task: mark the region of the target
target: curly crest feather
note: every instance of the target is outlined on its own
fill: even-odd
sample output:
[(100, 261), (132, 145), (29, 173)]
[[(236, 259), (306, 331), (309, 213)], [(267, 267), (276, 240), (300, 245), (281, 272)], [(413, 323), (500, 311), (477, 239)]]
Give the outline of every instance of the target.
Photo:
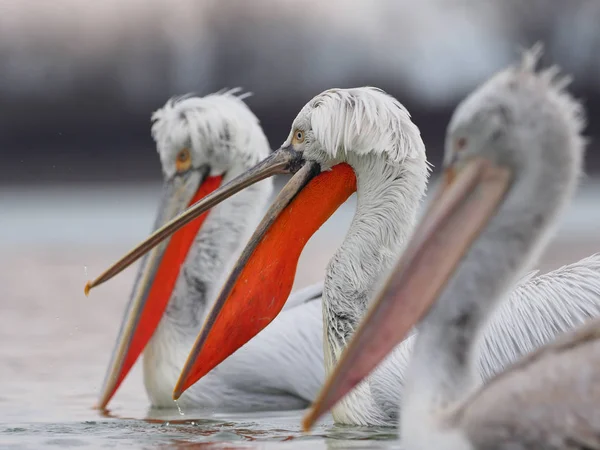
[[(543, 98), (544, 107), (549, 107), (560, 119), (561, 125), (574, 140), (572, 144), (574, 148), (584, 148), (585, 142), (582, 132), (586, 124), (585, 112), (582, 104), (571, 95), (566, 89), (572, 81), (571, 76), (562, 74), (560, 69), (556, 64), (537, 71), (537, 67), (543, 53), (543, 45), (539, 43), (523, 51), (520, 62), (510, 66), (495, 75), (473, 94), (464, 103), (476, 108), (480, 97), (503, 98), (506, 103), (512, 98), (512, 107), (516, 104), (527, 106), (523, 99), (523, 95), (527, 95), (531, 98)], [(523, 90), (516, 91), (517, 86)], [(518, 95), (509, 95), (516, 92)]]
[(330, 158), (336, 158), (340, 151), (344, 156), (350, 151), (360, 155), (373, 154), (384, 156), (390, 164), (399, 165), (407, 158), (419, 157), (425, 153), (424, 145), (418, 127), (411, 121), (409, 112), (401, 103), (380, 89), (369, 87), (349, 89), (330, 89), (315, 97), (305, 108), (311, 108), (310, 123), (316, 139)]
[(586, 123), (585, 111), (582, 104), (566, 91), (573, 78), (569, 75), (562, 74), (559, 66), (554, 65), (536, 72), (536, 68), (540, 60), (543, 53), (543, 45), (539, 42), (528, 50), (523, 51), (521, 62), (520, 66), (516, 66), (508, 69), (508, 72), (512, 72), (512, 76), (525, 75), (530, 77), (532, 81), (538, 83), (547, 94), (550, 100), (555, 104), (558, 111), (562, 112), (565, 116), (565, 121), (571, 128), (572, 134), (580, 137)]
[(228, 90), (224, 89), (202, 97), (189, 94), (169, 99), (164, 106), (153, 113), (150, 119), (153, 123), (151, 131), (165, 170), (176, 152), (183, 147), (191, 147), (198, 152), (211, 152), (212, 157), (229, 160), (241, 158), (249, 165), (254, 165), (267, 156), (270, 150), (267, 139), (263, 132), (258, 119), (243, 100), (252, 94), (242, 92), (241, 87)]

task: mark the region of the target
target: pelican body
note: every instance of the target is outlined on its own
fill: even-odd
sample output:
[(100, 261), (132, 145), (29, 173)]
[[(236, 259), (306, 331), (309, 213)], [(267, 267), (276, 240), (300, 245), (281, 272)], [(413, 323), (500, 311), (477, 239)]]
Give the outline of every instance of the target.
[[(256, 225), (272, 193), (272, 180), (266, 179), (215, 206), (211, 211), (192, 221), (150, 253), (141, 263), (110, 366), (107, 373), (98, 406), (105, 407), (139, 356), (143, 352), (144, 384), (153, 407), (173, 408), (172, 391), (189, 351), (218, 292), (218, 288)], [(165, 180), (155, 228), (159, 227), (191, 205), (267, 157), (271, 150), (258, 120), (246, 105), (237, 89), (200, 97), (186, 96), (170, 100), (152, 116), (152, 135), (157, 145)], [(291, 297), (282, 314), (260, 335), (199, 382), (181, 398), (180, 406), (190, 408), (217, 408), (241, 410), (303, 408), (314, 398), (324, 378), (319, 297), (312, 286)]]
[[(477, 368), (478, 346), (499, 305), (518, 278), (540, 254), (575, 190), (582, 171), (584, 147), (582, 106), (565, 91), (566, 80), (554, 68), (535, 72), (539, 49), (525, 53), (523, 62), (494, 76), (458, 106), (447, 131), (444, 183), (392, 273), (384, 282), (368, 312), (306, 420), (306, 427), (359, 383), (400, 342), (417, 322), (419, 330), (405, 379), (400, 430), (403, 447), (410, 450), (437, 449), (465, 450), (484, 449), (600, 449), (600, 319), (594, 318), (559, 336), (482, 384)], [(573, 281), (563, 284), (565, 300), (580, 294)], [(600, 296), (598, 283), (594, 294)]]
[[(278, 315), (290, 292), (299, 255), (312, 233), (355, 191), (358, 196), (357, 209), (346, 237), (328, 265), (322, 291), (315, 287), (314, 295), (321, 295), (322, 311), (317, 328), (321, 336), (326, 370), (331, 372), (367, 309), (370, 298), (403, 249), (416, 221), (418, 208), (425, 191), (428, 171), (423, 142), (407, 111), (397, 100), (375, 88), (330, 89), (313, 98), (298, 115), (283, 146), (256, 166), (208, 196), (159, 230), (99, 278), (99, 283), (112, 276), (177, 229), (226, 197), (275, 173), (292, 173), (293, 177), (274, 202), (226, 278), (188, 358), (174, 391), (175, 398), (199, 380), (203, 381), (212, 370), (245, 345), (270, 330), (264, 327)], [(549, 341), (558, 334), (599, 313), (600, 258), (593, 257), (539, 277), (524, 277), (507, 302), (495, 315), (485, 333), (478, 355), (479, 378), (486, 380), (526, 353)], [(377, 371), (333, 409), (334, 420), (340, 423), (367, 425), (394, 425), (398, 419), (398, 405), (402, 397), (405, 374), (416, 335), (412, 334), (398, 346)], [(297, 327), (312, 336), (308, 321)], [(565, 295), (576, 290), (577, 297)]]

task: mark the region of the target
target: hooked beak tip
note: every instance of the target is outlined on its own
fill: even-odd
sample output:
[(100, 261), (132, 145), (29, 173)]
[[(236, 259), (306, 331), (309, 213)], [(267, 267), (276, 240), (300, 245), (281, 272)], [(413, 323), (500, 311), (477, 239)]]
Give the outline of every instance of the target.
[(84, 292), (86, 297), (89, 296), (89, 293), (92, 287), (93, 287), (91, 282), (89, 280), (84, 287)]
[(310, 432), (310, 431), (314, 424), (316, 419), (315, 415), (315, 411), (312, 407), (305, 416), (304, 416), (302, 420), (301, 427), (302, 432)]
[(182, 394), (181, 389), (177, 388), (173, 391), (172, 397), (174, 401), (178, 401)]

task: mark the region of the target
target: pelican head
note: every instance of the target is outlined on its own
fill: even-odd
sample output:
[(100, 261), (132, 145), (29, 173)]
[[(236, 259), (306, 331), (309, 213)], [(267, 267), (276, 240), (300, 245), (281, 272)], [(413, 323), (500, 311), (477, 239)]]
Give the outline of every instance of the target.
[(398, 101), (379, 89), (366, 87), (350, 89), (330, 89), (314, 97), (300, 112), (293, 122), (289, 135), (281, 147), (251, 169), (217, 190), (150, 237), (96, 280), (102, 282), (111, 277), (176, 230), (225, 198), (260, 179), (279, 173), (294, 174), (275, 200), (256, 230), (225, 283), (188, 358), (174, 393), (175, 398), (267, 326), (281, 310), (291, 290), (300, 253), (310, 237), (361, 184), (361, 171), (370, 171), (392, 180), (400, 180), (414, 191), (417, 205), (425, 191), (428, 173), (424, 146), (418, 128), (411, 122), (409, 113)]
[(202, 172), (208, 170), (209, 176), (219, 176), (235, 167), (237, 174), (251, 167), (268, 156), (270, 150), (268, 142), (257, 118), (244, 101), (250, 94), (241, 92), (240, 88), (224, 90), (201, 97), (189, 95), (172, 98), (161, 108), (152, 114), (152, 127), (151, 131), (161, 161), (163, 174), (167, 182), (194, 170)]
[(531, 177), (539, 171), (558, 177), (560, 191), (566, 196), (571, 192), (564, 189), (564, 183), (570, 183), (572, 188), (582, 168), (584, 141), (581, 134), (585, 122), (581, 105), (564, 90), (571, 80), (568, 76), (561, 76), (556, 65), (538, 72), (535, 69), (542, 49), (537, 46), (524, 54), (521, 63), (501, 71), (466, 98), (456, 109), (448, 126), (444, 164), (448, 171), (457, 172), (469, 161), (476, 157), (482, 157), (498, 165), (509, 167), (516, 182), (525, 182), (539, 179), (548, 188), (548, 177)]
[(303, 107), (293, 122), (290, 133), (283, 145), (292, 145), (303, 154), (305, 159), (317, 162), (324, 171), (341, 162), (347, 162), (349, 157), (370, 155), (378, 158), (387, 164), (400, 165), (407, 160), (425, 161), (425, 150), (418, 127), (411, 121), (409, 112), (401, 103), (380, 89), (369, 87), (348, 89), (330, 89), (316, 96)]
[[(426, 329), (429, 342), (448, 342), (447, 348), (428, 348), (429, 355), (421, 366), (411, 369), (416, 384), (440, 387), (441, 391), (469, 384), (471, 361), (468, 345), (481, 328), (484, 317), (539, 253), (559, 214), (565, 207), (575, 191), (583, 165), (584, 140), (581, 135), (584, 125), (583, 108), (564, 90), (570, 79), (560, 76), (556, 67), (535, 71), (541, 48), (537, 47), (524, 53), (521, 63), (501, 71), (469, 95), (456, 109), (448, 127), (442, 182), (428, 210), (399, 261), (377, 294), (368, 312), (304, 422), (304, 427), (309, 428), (372, 371), (421, 319), (425, 319), (419, 330), (419, 337)], [(427, 400), (443, 398), (447, 404), (457, 399), (459, 388), (452, 394), (417, 398), (411, 403), (410, 385), (405, 396), (402, 421), (423, 419), (414, 411), (432, 406)], [(457, 365), (444, 374), (461, 374), (455, 379), (437, 380), (432, 368), (439, 364)], [(417, 348), (425, 339), (416, 341), (415, 353), (426, 348)], [(479, 302), (466, 304), (475, 297)], [(407, 434), (414, 427), (406, 426)]]
[[(160, 227), (194, 203), (208, 195), (229, 179), (234, 178), (268, 156), (270, 148), (257, 118), (246, 105), (243, 100), (246, 95), (239, 95), (239, 88), (212, 94), (203, 97), (185, 96), (171, 99), (152, 115), (152, 134), (160, 157), (164, 179), (162, 198), (155, 222), (155, 228)], [(173, 294), (180, 270), (207, 214), (192, 222), (172, 237), (168, 243), (164, 243), (145, 258), (139, 270), (125, 317), (105, 380), (98, 407), (104, 409), (154, 333)], [(265, 182), (265, 197), (269, 197), (272, 187), (270, 182)]]

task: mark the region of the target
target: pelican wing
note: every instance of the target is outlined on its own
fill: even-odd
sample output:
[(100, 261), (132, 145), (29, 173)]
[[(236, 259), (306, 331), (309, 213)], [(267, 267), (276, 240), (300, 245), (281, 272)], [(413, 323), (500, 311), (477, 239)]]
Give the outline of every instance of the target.
[(480, 347), (479, 367), (483, 378), (487, 380), (523, 356), (552, 341), (563, 332), (576, 328), (592, 317), (600, 317), (600, 254), (595, 254), (572, 264), (567, 265), (548, 273), (535, 277), (531, 274), (523, 278), (506, 301), (502, 303), (493, 315), (485, 329)]
[(600, 449), (600, 359), (600, 319), (593, 319), (573, 332), (567, 334), (527, 356), (493, 379), (474, 394), (451, 416), (451, 421), (462, 428), (475, 448), (496, 449), (514, 448), (541, 449)]
[[(537, 271), (530, 272), (520, 279), (517, 286), (494, 314), (485, 330), (479, 347), (478, 368), (482, 378), (488, 380), (525, 355), (552, 341), (563, 332), (574, 329), (592, 317), (600, 317), (600, 254), (595, 254), (577, 262), (539, 276)], [(374, 372), (369, 383), (371, 395), (380, 412), (384, 413), (385, 421), (393, 425), (398, 419), (398, 406), (401, 402), (405, 375), (416, 336), (414, 332), (398, 346)]]
[(283, 311), (289, 310), (306, 303), (316, 300), (321, 300), (323, 292), (323, 287), (324, 283), (322, 281), (317, 283), (307, 286), (291, 293), (284, 307), (283, 306)]

